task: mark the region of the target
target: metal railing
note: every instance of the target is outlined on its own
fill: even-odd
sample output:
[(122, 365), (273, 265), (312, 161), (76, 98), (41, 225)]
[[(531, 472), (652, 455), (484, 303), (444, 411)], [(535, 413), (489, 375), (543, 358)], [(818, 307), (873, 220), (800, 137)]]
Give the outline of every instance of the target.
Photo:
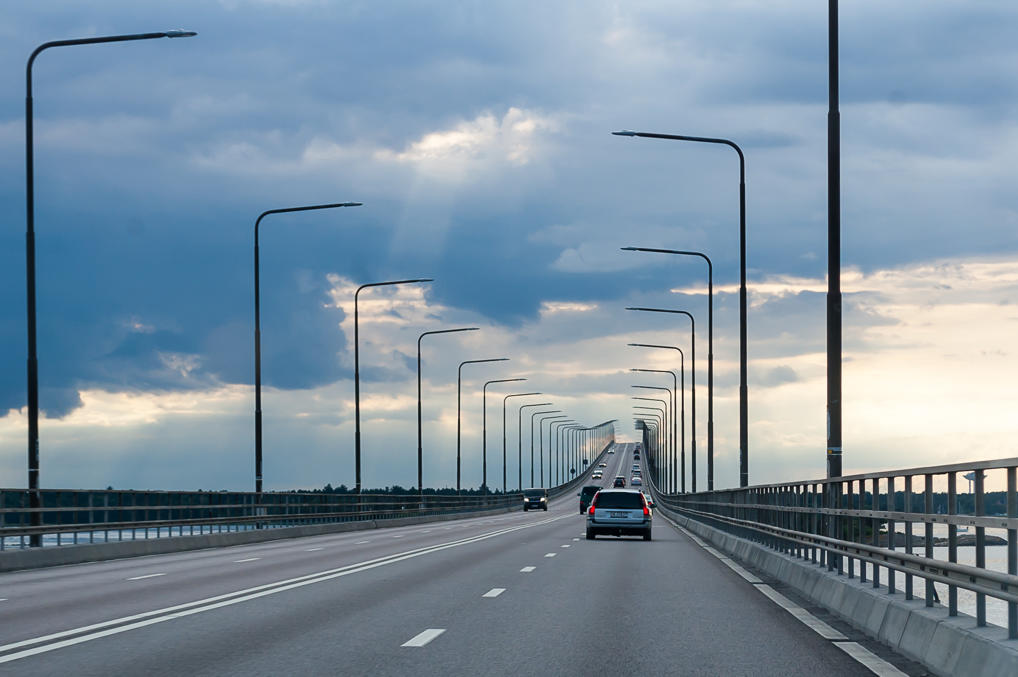
[[(94, 490), (49, 489), (37, 491), (39, 508), (33, 508), (29, 489), (0, 489), (0, 550), (28, 548), (33, 536), (39, 537), (44, 546), (58, 546), (287, 527), (307, 525), (469, 513), (493, 509), (522, 507), (521, 492), (459, 495), (426, 490), (423, 495), (413, 492), (394, 494), (368, 494), (320, 492), (268, 492), (260, 494), (253, 492)], [(566, 483), (548, 489), (553, 498), (568, 491), (582, 481), (589, 469)], [(598, 460), (608, 450), (610, 444), (599, 453)], [(33, 526), (33, 515), (38, 515), (38, 524)]]
[[(369, 494), (310, 492), (289, 493), (144, 491), (122, 490), (38, 490), (39, 508), (31, 507), (31, 491), (24, 489), (0, 489), (0, 549), (27, 547), (32, 536), (42, 536), (44, 545), (64, 545), (285, 527), (303, 525), (389, 519), (470, 512), (516, 506), (522, 501), (518, 492), (477, 495), (461, 495), (438, 493)], [(32, 526), (33, 514), (39, 515), (39, 525)]]
[[(654, 487), (661, 503), (668, 509), (771, 548), (881, 588), (892, 594), (898, 592), (902, 573), (905, 599), (924, 598), (927, 607), (938, 604), (945, 589), (949, 616), (959, 615), (959, 590), (971, 604), (978, 627), (987, 626), (987, 599), (992, 600), (1010, 639), (1018, 639), (1018, 489), (1016, 485), (1017, 458), (906, 469), (688, 494), (663, 494)], [(971, 483), (969, 492), (958, 492), (958, 477)]]

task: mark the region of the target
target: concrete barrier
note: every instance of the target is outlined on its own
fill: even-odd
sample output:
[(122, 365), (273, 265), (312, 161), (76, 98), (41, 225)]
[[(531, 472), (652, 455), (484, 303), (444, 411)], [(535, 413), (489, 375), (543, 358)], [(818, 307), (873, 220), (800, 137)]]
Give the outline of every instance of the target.
[(714, 547), (787, 584), (815, 603), (827, 609), (853, 626), (910, 659), (920, 663), (936, 675), (992, 676), (1018, 675), (1018, 640), (1008, 640), (1006, 629), (995, 626), (977, 627), (975, 618), (964, 614), (951, 618), (945, 606), (938, 604), (926, 608), (924, 600), (905, 600), (903, 592), (889, 594), (887, 587), (873, 588), (871, 582), (861, 583), (858, 578), (850, 579), (811, 562), (792, 557), (722, 531), (661, 506), (658, 510)]
[(521, 509), (513, 506), (477, 512), (363, 521), (275, 528), (271, 529), (186, 536), (170, 536), (151, 539), (35, 548), (0, 551), (0, 572), (12, 571), (116, 559), (231, 546), (285, 539), (381, 528), (387, 528), (509, 513)]

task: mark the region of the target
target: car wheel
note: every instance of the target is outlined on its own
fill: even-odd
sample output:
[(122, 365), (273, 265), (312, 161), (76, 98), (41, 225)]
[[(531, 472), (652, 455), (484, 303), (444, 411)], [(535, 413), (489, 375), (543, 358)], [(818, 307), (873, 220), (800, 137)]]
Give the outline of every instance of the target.
[(525, 513), (527, 511), (530, 509), (526, 506), (525, 505), (523, 509)]
[(546, 506), (542, 509), (545, 511), (549, 510), (548, 509), (548, 507)]
[(652, 535), (650, 531), (648, 531), (643, 535), (643, 539), (646, 541), (651, 541), (652, 539)]
[(595, 540), (596, 534), (589, 530), (586, 533), (586, 539), (589, 540)]

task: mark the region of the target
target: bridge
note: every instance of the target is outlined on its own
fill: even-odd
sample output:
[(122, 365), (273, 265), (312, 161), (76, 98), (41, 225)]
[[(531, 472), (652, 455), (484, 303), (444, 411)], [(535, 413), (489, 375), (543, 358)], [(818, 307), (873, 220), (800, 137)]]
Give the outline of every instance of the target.
[[(548, 510), (523, 512), (519, 495), (430, 499), (418, 504), (365, 496), (339, 504), (292, 504), (287, 515), (267, 493), (261, 505), (205, 507), (205, 514), (148, 503), (151, 518), (114, 510), (63, 509), (44, 499), (42, 526), (30, 526), (29, 508), (10, 508), (20, 490), (4, 490), (3, 550), (0, 554), (0, 669), (15, 674), (97, 674), (117, 671), (132, 674), (260, 674), (341, 672), (345, 674), (581, 674), (598, 671), (633, 674), (775, 675), (782, 674), (1014, 674), (1016, 574), (986, 568), (985, 528), (1006, 527), (1010, 565), (1014, 566), (1015, 459), (845, 478), (693, 494), (667, 493), (658, 489), (672, 462), (647, 434), (643, 459), (647, 492), (655, 499), (653, 540), (607, 537), (587, 540), (576, 494), (581, 485), (611, 486), (614, 476), (628, 476), (636, 444), (606, 441), (579, 477), (551, 488)], [(984, 475), (1004, 470), (1008, 516), (985, 516)], [(974, 564), (958, 563), (958, 530), (966, 522), (978, 530)], [(953, 543), (947, 560), (934, 553), (933, 526), (948, 525)], [(931, 486), (948, 476), (950, 514), (936, 513)], [(906, 502), (898, 507), (879, 487), (905, 487)], [(975, 494), (958, 494), (956, 478), (972, 472)], [(45, 547), (28, 548), (26, 536), (46, 533)], [(885, 535), (904, 525), (904, 548)], [(975, 599), (974, 616), (965, 613), (968, 593)], [(603, 480), (589, 477), (603, 463)]]

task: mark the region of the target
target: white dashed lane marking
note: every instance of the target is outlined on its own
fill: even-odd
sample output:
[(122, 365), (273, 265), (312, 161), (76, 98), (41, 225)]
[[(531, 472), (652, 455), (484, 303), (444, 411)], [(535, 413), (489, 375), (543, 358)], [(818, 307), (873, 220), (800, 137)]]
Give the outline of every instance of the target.
[(371, 542), (368, 540), (362, 540), (364, 541), (359, 541), (354, 544), (367, 544)]
[(561, 548), (567, 548), (571, 547), (570, 544), (565, 544), (561, 545)]
[(420, 633), (403, 644), (401, 645), (404, 647), (423, 647), (446, 631), (443, 629), (431, 628)]
[(125, 580), (132, 581), (158, 577), (167, 575), (164, 573), (155, 573), (153, 574), (144, 575), (133, 577), (131, 577)]
[(481, 596), (487, 598), (493, 598), (497, 597), (507, 590), (504, 588), (493, 588)]
[(547, 558), (550, 558), (555, 557), (557, 553), (551, 552), (553, 553), (549, 553), (545, 554), (546, 559)]
[(520, 572), (524, 573), (528, 573), (532, 572), (537, 568), (534, 566), (526, 566), (521, 569)]
[(572, 540), (575, 542), (581, 540), (578, 538), (573, 538)]
[(308, 552), (310, 552), (319, 551), (323, 549), (322, 547), (314, 547), (316, 548), (311, 548), (305, 550)]
[(248, 558), (232, 561), (235, 563), (244, 563), (258, 560), (262, 559), (259, 557), (250, 557), (252, 558)]

